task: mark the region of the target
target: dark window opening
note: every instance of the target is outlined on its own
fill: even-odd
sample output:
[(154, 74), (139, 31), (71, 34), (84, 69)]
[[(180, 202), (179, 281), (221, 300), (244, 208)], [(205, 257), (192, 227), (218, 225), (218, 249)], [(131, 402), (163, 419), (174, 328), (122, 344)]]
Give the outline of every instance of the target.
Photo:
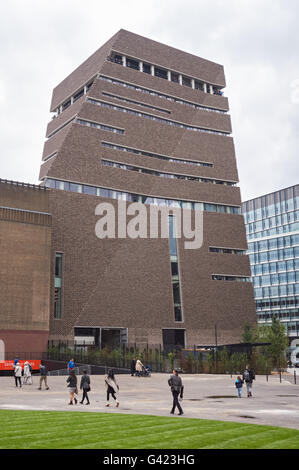
[(123, 64), (122, 58), (123, 57), (119, 55), (115, 55), (111, 60), (114, 62), (118, 64), (122, 64), (121, 65)]
[(171, 72), (171, 81), (178, 83), (179, 83), (179, 75), (175, 73)]
[(117, 348), (121, 346), (121, 344), (127, 343), (127, 330), (124, 328), (116, 329), (118, 328), (101, 328), (101, 348), (105, 348), (105, 347), (113, 349)]
[(121, 344), (127, 343), (127, 332), (126, 328), (117, 328), (87, 327), (74, 327), (74, 335), (76, 338), (76, 345), (88, 347), (91, 343), (92, 344), (97, 347), (102, 348), (108, 348), (112, 350), (121, 346)]
[(195, 82), (195, 89), (200, 89), (198, 90), (204, 91), (204, 87), (203, 83), (196, 81)]
[(80, 98), (80, 97), (84, 95), (84, 89), (80, 90), (76, 95), (75, 93), (73, 100), (74, 102)]
[(144, 64), (143, 62), (143, 72), (149, 74), (151, 74), (151, 66), (148, 64)]
[(139, 202), (139, 195), (133, 194), (130, 196), (132, 197), (132, 201), (135, 202)]
[(181, 306), (177, 305), (174, 308), (175, 317), (175, 321), (179, 322), (182, 321), (182, 311)]
[(165, 352), (168, 352), (184, 348), (185, 346), (185, 330), (181, 329), (164, 329), (162, 330), (163, 340), (163, 348)]
[(76, 328), (75, 326), (74, 331), (74, 336), (94, 336), (95, 330), (94, 328), (88, 327), (82, 327)]
[(179, 284), (178, 282), (173, 284), (173, 296), (174, 304), (179, 304), (181, 303), (180, 294), (180, 289)]
[(54, 295), (54, 319), (58, 319), (62, 317), (62, 260), (63, 254), (61, 253), (56, 253), (55, 262), (55, 274)]
[(182, 84), (189, 87), (193, 86), (191, 84), (191, 79), (183, 76), (182, 79)]
[(62, 111), (63, 111), (69, 107), (70, 105), (71, 107), (71, 100), (67, 101), (69, 102), (64, 103), (62, 107)]
[(60, 253), (56, 253), (55, 266), (55, 276), (61, 278), (62, 276), (62, 254)]
[(117, 348), (119, 347), (121, 342), (120, 331), (119, 329), (102, 329), (101, 332), (101, 347), (103, 348), (108, 347), (112, 349)]
[(93, 83), (93, 81), (89, 83), (86, 88), (87, 90), (88, 91), (92, 85)]
[(171, 262), (172, 277), (173, 276), (178, 276), (179, 272), (178, 271), (178, 263), (176, 262)]
[(55, 288), (54, 299), (54, 318), (61, 318), (61, 288)]
[(155, 76), (156, 76), (160, 78), (166, 79), (166, 81), (168, 77), (167, 75), (167, 71), (156, 67), (154, 68)]
[(139, 70), (139, 62), (132, 59), (127, 58), (126, 61), (126, 66), (133, 69), (138, 70)]

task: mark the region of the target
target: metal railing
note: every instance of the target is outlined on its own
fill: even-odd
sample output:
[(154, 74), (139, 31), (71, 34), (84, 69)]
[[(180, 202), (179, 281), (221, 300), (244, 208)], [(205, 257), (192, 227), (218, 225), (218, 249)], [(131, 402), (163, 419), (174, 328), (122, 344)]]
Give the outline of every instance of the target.
[[(75, 376), (76, 375), (83, 375), (83, 371), (85, 370), (89, 375), (102, 375), (107, 374), (108, 371), (110, 367), (107, 365), (99, 365), (85, 364), (81, 364), (79, 365), (74, 367)], [(69, 374), (69, 369), (67, 368), (62, 368), (64, 369), (60, 369), (50, 370), (48, 373), (49, 376), (68, 376)], [(117, 367), (113, 369), (115, 373), (120, 374), (127, 374), (131, 371), (127, 368), (121, 368)]]

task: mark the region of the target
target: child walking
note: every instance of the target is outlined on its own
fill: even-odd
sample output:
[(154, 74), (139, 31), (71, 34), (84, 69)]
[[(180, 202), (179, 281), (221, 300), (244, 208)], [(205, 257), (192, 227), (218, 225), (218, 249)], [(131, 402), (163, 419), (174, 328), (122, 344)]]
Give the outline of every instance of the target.
[(242, 377), (238, 376), (235, 382), (235, 385), (237, 389), (238, 393), (238, 397), (241, 398), (242, 396), (242, 388), (244, 381), (240, 378)]

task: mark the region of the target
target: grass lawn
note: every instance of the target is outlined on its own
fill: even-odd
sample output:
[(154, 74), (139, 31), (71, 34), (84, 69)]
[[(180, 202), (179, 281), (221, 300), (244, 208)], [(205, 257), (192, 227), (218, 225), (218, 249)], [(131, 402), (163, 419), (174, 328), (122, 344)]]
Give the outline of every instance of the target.
[(175, 417), (171, 418), (158, 416), (123, 414), (72, 412), (61, 412), (6, 410), (0, 410), (0, 449), (299, 449), (299, 430), (259, 425)]

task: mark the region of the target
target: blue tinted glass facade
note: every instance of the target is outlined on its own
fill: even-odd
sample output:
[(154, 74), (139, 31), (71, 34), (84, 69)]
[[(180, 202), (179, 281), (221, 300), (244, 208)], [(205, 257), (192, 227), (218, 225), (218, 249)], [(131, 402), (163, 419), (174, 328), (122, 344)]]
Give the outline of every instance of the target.
[(299, 338), (299, 184), (243, 203), (242, 209), (245, 221), (248, 245), (248, 252), (250, 260), (255, 297), (257, 315), (259, 324), (271, 323), (273, 315), (277, 315), (281, 322), (285, 324), (290, 339)]

